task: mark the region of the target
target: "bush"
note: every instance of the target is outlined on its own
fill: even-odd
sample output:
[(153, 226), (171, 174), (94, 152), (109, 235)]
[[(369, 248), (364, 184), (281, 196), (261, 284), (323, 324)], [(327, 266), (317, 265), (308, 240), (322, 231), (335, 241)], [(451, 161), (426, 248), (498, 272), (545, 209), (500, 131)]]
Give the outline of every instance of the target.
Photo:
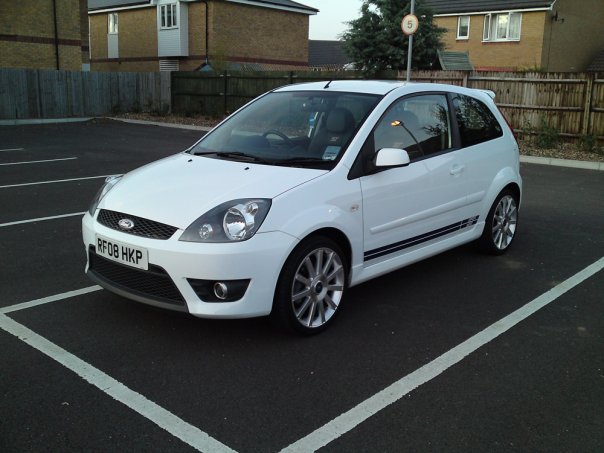
[(532, 146), (543, 149), (549, 149), (557, 147), (560, 139), (558, 130), (554, 127), (549, 125), (541, 118), (539, 127), (534, 127), (529, 120), (525, 120), (522, 128), (523, 130), (523, 138)]
[(580, 150), (585, 152), (599, 154), (604, 154), (604, 149), (598, 145), (598, 141), (596, 136), (592, 134), (587, 134), (585, 135), (581, 135), (579, 138), (578, 146)]
[(539, 148), (546, 149), (554, 148), (558, 145), (559, 141), (559, 131), (554, 127), (549, 125), (542, 122), (540, 126), (536, 129), (535, 133), (534, 142), (535, 146)]

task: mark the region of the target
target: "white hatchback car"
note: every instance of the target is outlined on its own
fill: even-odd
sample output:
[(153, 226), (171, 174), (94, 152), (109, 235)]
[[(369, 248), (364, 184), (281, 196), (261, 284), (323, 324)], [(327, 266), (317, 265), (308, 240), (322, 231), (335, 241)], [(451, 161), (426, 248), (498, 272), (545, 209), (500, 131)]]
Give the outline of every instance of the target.
[(137, 169), (121, 177), (108, 178), (83, 219), (83, 237), (88, 258), (86, 271), (90, 278), (108, 290), (140, 302), (210, 318), (237, 318), (269, 315), (281, 324), (302, 333), (320, 332), (335, 319), (347, 288), (469, 241), (477, 241), (486, 250), (497, 255), (508, 250), (516, 232), (522, 185), (519, 169), (519, 150), (513, 132), (493, 102), (494, 93), (446, 85), (376, 81), (334, 81), (286, 86), (259, 97), (229, 117), (188, 150)]

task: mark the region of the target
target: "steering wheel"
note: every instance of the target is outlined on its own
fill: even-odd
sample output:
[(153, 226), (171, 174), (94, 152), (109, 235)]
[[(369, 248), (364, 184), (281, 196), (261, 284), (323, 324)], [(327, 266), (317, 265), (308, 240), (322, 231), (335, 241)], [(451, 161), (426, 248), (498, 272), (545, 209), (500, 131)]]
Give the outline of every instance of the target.
[(267, 138), (267, 136), (271, 135), (275, 135), (282, 139), (287, 145), (290, 148), (294, 147), (295, 145), (291, 139), (286, 135), (280, 131), (274, 129), (270, 129), (263, 133), (263, 137)]

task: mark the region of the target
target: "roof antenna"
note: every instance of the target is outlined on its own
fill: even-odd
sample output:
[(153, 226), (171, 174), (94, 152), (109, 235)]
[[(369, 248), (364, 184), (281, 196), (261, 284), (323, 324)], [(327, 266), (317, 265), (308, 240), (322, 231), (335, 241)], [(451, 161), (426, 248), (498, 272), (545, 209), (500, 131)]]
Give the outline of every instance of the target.
[(329, 86), (332, 82), (334, 80), (330, 80), (324, 87), (324, 89), (330, 88), (329, 87)]

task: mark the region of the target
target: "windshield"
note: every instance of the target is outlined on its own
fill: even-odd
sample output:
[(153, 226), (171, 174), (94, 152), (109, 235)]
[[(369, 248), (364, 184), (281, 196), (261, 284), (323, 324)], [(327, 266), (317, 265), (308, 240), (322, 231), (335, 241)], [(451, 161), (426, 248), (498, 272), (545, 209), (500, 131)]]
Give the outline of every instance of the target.
[(230, 118), (195, 145), (189, 152), (196, 155), (277, 165), (304, 166), (318, 168), (332, 168), (343, 153), (357, 130), (367, 116), (380, 100), (380, 96), (360, 94), (317, 91), (315, 92), (274, 92), (263, 96)]

